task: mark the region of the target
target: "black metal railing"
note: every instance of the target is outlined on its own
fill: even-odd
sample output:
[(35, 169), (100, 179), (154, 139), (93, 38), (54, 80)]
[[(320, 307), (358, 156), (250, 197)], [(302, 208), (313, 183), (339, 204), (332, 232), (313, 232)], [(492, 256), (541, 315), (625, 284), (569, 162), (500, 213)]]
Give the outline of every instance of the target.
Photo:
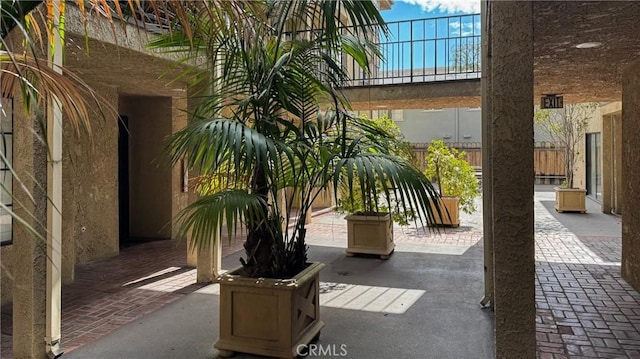
[[(480, 59), (481, 39), (480, 32), (481, 14), (467, 14), (391, 22), (387, 23), (388, 32), (379, 31), (378, 38), (382, 58), (373, 59), (369, 73), (359, 67), (354, 59), (346, 55), (335, 54), (340, 57), (340, 62), (349, 79), (343, 82), (343, 87), (416, 83), (471, 79), (479, 79), (481, 66)], [(169, 19), (173, 16), (162, 13), (158, 18), (157, 10), (147, 7), (137, 7), (135, 13), (126, 12), (125, 17), (127, 21), (157, 33), (165, 33), (170, 26)], [(323, 31), (310, 29), (298, 32), (298, 34), (317, 34)]]
[(351, 79), (345, 83), (343, 87), (414, 83), (480, 78), (480, 50), (481, 46), (480, 29), (480, 14), (470, 14), (392, 22), (388, 23), (389, 34), (380, 33), (379, 43), (383, 58), (374, 60), (370, 74), (359, 68), (353, 59), (343, 55), (342, 64)]

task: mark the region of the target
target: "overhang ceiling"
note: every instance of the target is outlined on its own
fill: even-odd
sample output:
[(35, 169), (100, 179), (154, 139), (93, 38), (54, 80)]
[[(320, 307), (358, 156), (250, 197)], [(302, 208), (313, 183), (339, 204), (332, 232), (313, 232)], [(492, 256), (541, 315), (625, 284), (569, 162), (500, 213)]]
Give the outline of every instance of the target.
[(170, 61), (126, 48), (103, 42), (90, 38), (87, 51), (84, 36), (72, 34), (68, 36), (65, 57), (65, 66), (84, 80), (92, 84), (106, 85), (116, 89), (121, 94), (148, 96), (186, 96), (184, 83), (172, 83), (180, 72), (171, 70), (173, 65)]
[[(621, 86), (623, 69), (631, 63), (640, 59), (640, 1), (534, 1), (534, 79), (536, 96), (550, 93), (563, 94), (566, 102), (576, 102), (595, 101), (599, 102), (620, 101), (622, 90)], [(602, 47), (587, 49), (580, 49), (575, 46), (587, 42), (602, 42)]]

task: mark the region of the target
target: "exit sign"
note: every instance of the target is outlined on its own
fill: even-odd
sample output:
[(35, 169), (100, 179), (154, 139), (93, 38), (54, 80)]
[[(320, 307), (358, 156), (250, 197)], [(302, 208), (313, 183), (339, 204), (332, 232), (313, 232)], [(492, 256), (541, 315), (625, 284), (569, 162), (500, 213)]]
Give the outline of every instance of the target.
[(554, 109), (563, 108), (563, 97), (561, 96), (551, 95), (547, 95), (543, 97), (541, 97), (541, 108), (544, 109)]

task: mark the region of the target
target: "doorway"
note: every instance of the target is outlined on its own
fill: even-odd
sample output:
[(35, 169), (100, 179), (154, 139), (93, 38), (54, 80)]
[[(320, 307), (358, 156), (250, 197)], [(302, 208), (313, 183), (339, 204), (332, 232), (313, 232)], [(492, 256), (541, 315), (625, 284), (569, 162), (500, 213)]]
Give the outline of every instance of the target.
[(119, 99), (119, 110), (121, 114), (119, 124), (119, 161), (120, 231), (121, 245), (127, 246), (147, 241), (171, 238), (172, 198), (172, 170), (162, 154), (166, 147), (167, 141), (172, 132), (172, 103), (170, 97), (122, 95)]

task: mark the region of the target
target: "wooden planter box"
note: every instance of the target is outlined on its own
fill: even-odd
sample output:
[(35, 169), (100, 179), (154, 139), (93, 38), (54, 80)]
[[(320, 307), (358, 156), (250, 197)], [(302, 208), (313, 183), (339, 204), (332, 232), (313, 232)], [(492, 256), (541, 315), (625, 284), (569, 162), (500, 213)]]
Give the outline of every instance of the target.
[(558, 212), (577, 212), (586, 213), (585, 196), (586, 198), (586, 190), (582, 189), (574, 189), (559, 187), (555, 187), (555, 210)]
[(459, 227), (460, 223), (459, 212), (459, 197), (440, 197), (440, 212), (442, 215), (442, 217), (439, 215), (433, 202), (431, 204), (432, 210), (434, 211), (435, 221), (435, 225), (445, 225), (453, 227)]
[(324, 325), (319, 316), (319, 272), (325, 265), (321, 263), (312, 263), (303, 271), (293, 278), (284, 280), (244, 277), (236, 274), (240, 268), (218, 277), (220, 285), (220, 337), (214, 347), (220, 350), (220, 356), (230, 356), (237, 352), (284, 358), (295, 358), (298, 354), (298, 346), (305, 345), (318, 338)]
[(383, 259), (388, 259), (390, 254), (394, 251), (395, 245), (393, 238), (393, 224), (390, 214), (386, 213), (378, 216), (374, 215), (369, 216), (363, 215), (349, 215), (345, 217), (348, 227), (348, 245), (346, 250), (347, 256), (352, 256), (355, 254), (374, 254), (379, 255)]

